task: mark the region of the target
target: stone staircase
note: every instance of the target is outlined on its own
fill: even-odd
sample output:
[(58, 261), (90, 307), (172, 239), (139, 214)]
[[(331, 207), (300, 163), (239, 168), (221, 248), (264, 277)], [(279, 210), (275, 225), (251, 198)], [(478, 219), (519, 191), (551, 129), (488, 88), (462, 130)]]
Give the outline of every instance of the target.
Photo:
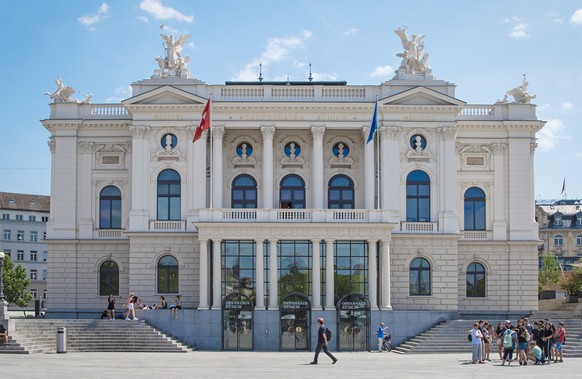
[(164, 334), (142, 321), (108, 320), (68, 320), (46, 319), (14, 319), (15, 329), (9, 336), (9, 343), (7, 347), (0, 347), (0, 354), (7, 353), (19, 353), (23, 354), (42, 353), (55, 353), (57, 349), (57, 332), (60, 327), (66, 328), (67, 352), (184, 352), (191, 351), (191, 348)]
[[(430, 353), (471, 353), (471, 344), (467, 338), (467, 334), (476, 320), (451, 320), (443, 322), (397, 346), (393, 351), (397, 353), (429, 354)], [(545, 311), (543, 314), (533, 315), (529, 317), (530, 321), (542, 319), (545, 317), (550, 317), (555, 325), (560, 321), (565, 322), (566, 334), (566, 343), (564, 347), (564, 357), (582, 357), (582, 319), (562, 318), (557, 314), (549, 314)], [(497, 357), (497, 346), (494, 344), (491, 357)], [(500, 320), (493, 321), (495, 327)], [(566, 315), (572, 318), (571, 312)], [(511, 321), (515, 324), (515, 319)]]

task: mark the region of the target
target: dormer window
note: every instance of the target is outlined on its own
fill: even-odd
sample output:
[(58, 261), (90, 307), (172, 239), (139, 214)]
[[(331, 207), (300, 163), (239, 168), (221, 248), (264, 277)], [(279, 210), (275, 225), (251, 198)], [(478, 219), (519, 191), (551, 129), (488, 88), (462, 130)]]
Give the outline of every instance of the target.
[(582, 212), (578, 212), (576, 215), (576, 227), (582, 227)]
[(563, 222), (562, 217), (563, 217), (562, 213), (558, 212), (554, 214), (554, 219), (553, 226), (556, 227), (561, 227), (563, 226)]

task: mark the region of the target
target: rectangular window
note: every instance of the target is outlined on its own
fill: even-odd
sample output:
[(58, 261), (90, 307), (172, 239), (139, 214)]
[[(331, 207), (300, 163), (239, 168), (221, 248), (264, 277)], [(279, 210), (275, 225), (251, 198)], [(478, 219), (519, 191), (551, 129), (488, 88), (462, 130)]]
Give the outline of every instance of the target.
[(30, 292), (33, 298), (33, 300), (37, 300), (37, 290), (35, 289), (30, 289)]
[(33, 280), (37, 280), (37, 270), (30, 270), (30, 279)]
[(48, 257), (48, 253), (47, 251), (43, 251), (43, 262), (47, 262)]
[(19, 221), (23, 221), (23, 215), (19, 214), (21, 215), (17, 214), (16, 216), (16, 220)]
[(48, 293), (46, 289), (44, 289), (43, 292), (43, 300), (47, 300), (48, 298)]
[(4, 229), (3, 240), (7, 241), (11, 240), (11, 230), (7, 229)]
[(47, 221), (48, 223), (48, 217), (46, 216), (42, 216), (41, 221), (46, 223)]
[(19, 241), (23, 241), (24, 239), (24, 231), (17, 231), (17, 240)]
[(43, 238), (41, 239), (46, 240), (46, 232), (43, 232)]
[(10, 214), (6, 213), (5, 212), (2, 216), (2, 219), (5, 220), (10, 220)]
[(31, 231), (30, 234), (30, 242), (37, 242), (38, 240), (38, 232), (36, 231)]
[(48, 270), (43, 270), (43, 280), (47, 280), (48, 278)]
[(29, 215), (29, 221), (32, 222), (36, 222), (36, 216), (34, 215)]
[(37, 251), (31, 251), (30, 256), (30, 261), (36, 262), (37, 260)]
[(24, 261), (24, 251), (22, 250), (18, 250), (17, 253), (17, 261)]

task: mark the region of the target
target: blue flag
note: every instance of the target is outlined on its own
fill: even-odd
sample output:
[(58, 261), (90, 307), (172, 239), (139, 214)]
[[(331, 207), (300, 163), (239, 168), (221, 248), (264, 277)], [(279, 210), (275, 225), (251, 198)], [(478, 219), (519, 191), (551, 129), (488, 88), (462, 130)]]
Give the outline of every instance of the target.
[(367, 139), (366, 144), (373, 140), (373, 139), (378, 127), (378, 104), (376, 99), (375, 106), (373, 116), (371, 123), (369, 134)]

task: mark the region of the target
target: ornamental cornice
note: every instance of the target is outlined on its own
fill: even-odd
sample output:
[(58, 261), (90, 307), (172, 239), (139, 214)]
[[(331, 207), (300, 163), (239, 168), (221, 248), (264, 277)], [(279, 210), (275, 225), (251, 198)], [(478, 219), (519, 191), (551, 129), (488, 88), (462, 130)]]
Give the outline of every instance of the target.
[(91, 122), (84, 121), (81, 127), (85, 129), (88, 128), (111, 129), (127, 129), (131, 126), (131, 122), (113, 122), (109, 121), (99, 122), (95, 122), (91, 121)]
[(44, 120), (40, 122), (46, 129), (52, 132), (53, 130), (58, 129), (76, 129), (80, 127), (82, 123), (82, 120)]
[[(137, 112), (160, 111), (173, 111), (171, 112), (179, 111), (191, 113), (194, 109), (198, 108), (202, 108), (205, 104), (134, 104), (125, 106), (128, 111)], [(213, 105), (213, 109), (215, 108)]]
[(382, 111), (383, 112), (387, 111), (391, 113), (395, 112), (406, 113), (436, 113), (441, 114), (448, 113), (457, 114), (460, 108), (457, 106), (428, 105), (395, 105), (391, 104), (389, 105), (379, 105), (379, 112)]

